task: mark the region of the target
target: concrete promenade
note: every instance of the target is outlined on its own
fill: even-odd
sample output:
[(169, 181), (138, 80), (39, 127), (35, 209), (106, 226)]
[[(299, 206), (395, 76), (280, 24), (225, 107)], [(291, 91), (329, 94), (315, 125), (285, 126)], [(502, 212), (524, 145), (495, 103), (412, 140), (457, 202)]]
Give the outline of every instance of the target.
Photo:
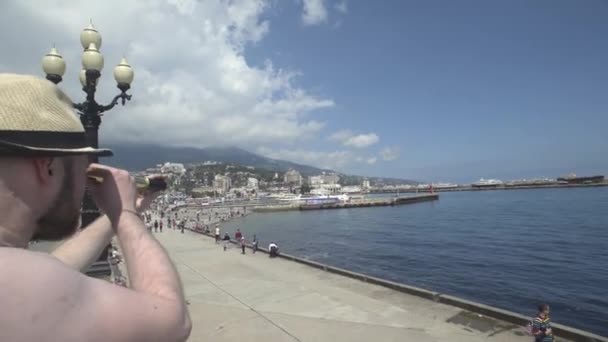
[(330, 342), (375, 341), (423, 342), (428, 341), (531, 341), (531, 337), (525, 335), (523, 328), (507, 323), (483, 317), (453, 307), (327, 272), (279, 258), (271, 259), (264, 253), (252, 254), (248, 248), (246, 256), (234, 245), (225, 252), (208, 237), (188, 231), (183, 234), (176, 229), (154, 234), (169, 252), (181, 274), (193, 322), (193, 329), (190, 341), (326, 341)]

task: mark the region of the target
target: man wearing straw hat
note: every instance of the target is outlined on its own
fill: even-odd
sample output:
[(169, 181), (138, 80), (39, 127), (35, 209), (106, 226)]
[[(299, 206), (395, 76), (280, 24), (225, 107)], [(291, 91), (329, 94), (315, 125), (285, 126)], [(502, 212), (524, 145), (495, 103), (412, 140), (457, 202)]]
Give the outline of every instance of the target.
[[(126, 171), (88, 162), (89, 155), (111, 155), (111, 151), (87, 146), (83, 127), (73, 111), (70, 99), (51, 82), (31, 76), (0, 74), (0, 302), (3, 311), (0, 321), (0, 341), (184, 341), (189, 336), (191, 325), (179, 276), (168, 255), (145, 227), (137, 211), (145, 209), (154, 196), (138, 197), (133, 178)], [(115, 233), (120, 242), (129, 274), (130, 290), (99, 279), (90, 278), (79, 272), (95, 261)], [(104, 215), (68, 240), (51, 255), (27, 251), (28, 242), (33, 239), (58, 240), (72, 236), (79, 226), (79, 210), (87, 182), (86, 173), (93, 173), (104, 180), (100, 183), (88, 182), (92, 197)]]

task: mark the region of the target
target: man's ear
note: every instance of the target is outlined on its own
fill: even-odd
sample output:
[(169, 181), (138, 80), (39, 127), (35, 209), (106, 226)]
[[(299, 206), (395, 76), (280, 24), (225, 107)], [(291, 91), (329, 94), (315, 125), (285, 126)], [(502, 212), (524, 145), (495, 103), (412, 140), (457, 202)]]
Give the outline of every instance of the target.
[(34, 166), (36, 178), (40, 183), (44, 184), (48, 183), (57, 172), (57, 161), (55, 158), (48, 157), (44, 158), (35, 158), (31, 160)]

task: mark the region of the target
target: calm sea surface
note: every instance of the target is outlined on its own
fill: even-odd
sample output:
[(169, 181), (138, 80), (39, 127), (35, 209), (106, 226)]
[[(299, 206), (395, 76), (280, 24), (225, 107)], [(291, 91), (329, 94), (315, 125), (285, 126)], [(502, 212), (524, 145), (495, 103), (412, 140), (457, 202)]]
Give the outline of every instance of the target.
[(551, 304), (553, 321), (608, 336), (608, 187), (597, 188), (551, 189), (441, 193), (439, 201), (393, 207), (386, 207), (256, 214), (224, 225), (222, 230), (234, 231), (239, 227), (249, 240), (255, 232), (263, 245), (274, 239), (284, 252), (332, 265), (473, 300), (528, 315), (533, 315), (537, 304), (544, 301)]

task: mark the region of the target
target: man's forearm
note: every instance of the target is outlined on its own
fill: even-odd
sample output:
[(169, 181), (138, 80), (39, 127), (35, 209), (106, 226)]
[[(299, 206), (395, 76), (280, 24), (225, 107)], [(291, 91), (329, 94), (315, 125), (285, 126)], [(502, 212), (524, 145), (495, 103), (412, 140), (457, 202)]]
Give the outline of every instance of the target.
[(60, 246), (54, 250), (51, 254), (72, 268), (83, 272), (87, 270), (99, 257), (104, 249), (110, 242), (114, 234), (110, 220), (104, 214), (74, 236), (66, 241)]
[(123, 212), (120, 217), (117, 223), (117, 235), (122, 248), (123, 255), (126, 263), (129, 276), (129, 282), (134, 290), (148, 294), (183, 303), (184, 299), (182, 285), (178, 274), (167, 253), (154, 237), (148, 231), (141, 220), (133, 214), (129, 212)]

